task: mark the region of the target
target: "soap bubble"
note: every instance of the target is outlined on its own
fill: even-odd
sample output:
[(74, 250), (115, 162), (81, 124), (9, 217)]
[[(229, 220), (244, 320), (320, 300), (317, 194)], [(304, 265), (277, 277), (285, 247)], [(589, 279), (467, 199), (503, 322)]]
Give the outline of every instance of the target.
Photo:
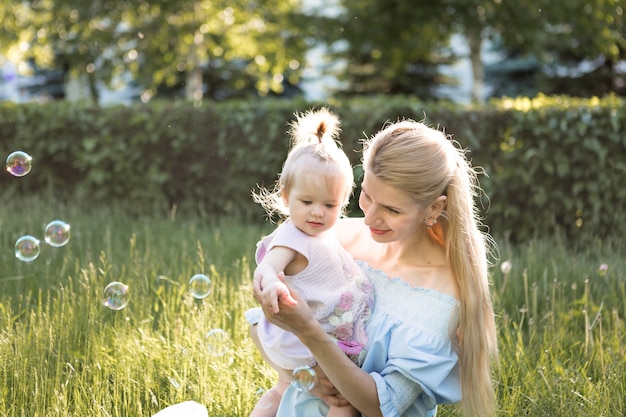
[(297, 390), (303, 392), (307, 392), (311, 390), (315, 385), (316, 374), (314, 370), (309, 366), (302, 366), (294, 369), (292, 374), (293, 378), (290, 384)]
[(69, 242), (70, 236), (70, 225), (60, 220), (56, 220), (49, 222), (45, 229), (45, 242), (49, 245), (53, 247), (59, 247), (63, 246)]
[(203, 274), (196, 274), (190, 279), (189, 284), (189, 290), (193, 297), (197, 299), (202, 299), (208, 296), (212, 289), (212, 283), (209, 277)]
[(22, 261), (26, 262), (30, 262), (34, 260), (39, 256), (40, 250), (40, 243), (38, 239), (30, 235), (26, 235), (21, 237), (16, 241), (15, 248), (15, 253), (16, 257)]
[(120, 310), (124, 308), (127, 304), (129, 300), (129, 287), (121, 282), (110, 282), (105, 288), (103, 292), (103, 304), (107, 307), (113, 310)]
[(17, 177), (21, 177), (27, 175), (30, 171), (32, 167), (32, 157), (26, 153), (22, 151), (15, 151), (8, 156), (6, 162), (6, 168), (9, 173)]
[(207, 349), (210, 355), (215, 356), (222, 356), (226, 354), (230, 349), (230, 339), (227, 333), (223, 329), (216, 328), (208, 332), (206, 336), (206, 343)]

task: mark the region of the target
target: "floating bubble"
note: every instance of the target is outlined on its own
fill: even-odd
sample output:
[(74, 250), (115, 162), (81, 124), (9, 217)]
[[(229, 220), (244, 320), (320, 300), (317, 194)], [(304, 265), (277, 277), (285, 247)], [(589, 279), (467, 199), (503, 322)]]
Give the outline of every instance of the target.
[(6, 168), (8, 172), (14, 176), (19, 177), (25, 176), (31, 171), (32, 165), (32, 157), (26, 153), (22, 151), (15, 151), (8, 156), (6, 162)]
[(103, 304), (107, 307), (113, 310), (120, 310), (124, 308), (128, 303), (129, 299), (129, 287), (121, 282), (110, 282), (105, 288), (103, 292)]
[(40, 250), (40, 243), (38, 239), (30, 235), (26, 235), (21, 237), (16, 241), (15, 248), (15, 253), (16, 257), (22, 261), (26, 262), (30, 262), (34, 260), (39, 256)]
[(49, 223), (46, 227), (44, 237), (47, 244), (53, 247), (59, 247), (63, 246), (67, 244), (70, 238), (70, 225), (60, 220), (54, 220)]
[(293, 378), (290, 384), (297, 390), (303, 392), (307, 392), (311, 390), (315, 385), (316, 375), (315, 371), (309, 366), (302, 366), (294, 369), (292, 374)]
[(217, 328), (218, 329), (213, 329), (207, 333), (206, 338), (206, 343), (207, 349), (210, 355), (215, 356), (222, 356), (229, 352), (230, 348), (230, 339), (228, 335), (224, 330)]
[(203, 274), (196, 274), (190, 279), (189, 284), (189, 290), (193, 297), (197, 299), (202, 299), (208, 296), (212, 289), (212, 283), (209, 277)]

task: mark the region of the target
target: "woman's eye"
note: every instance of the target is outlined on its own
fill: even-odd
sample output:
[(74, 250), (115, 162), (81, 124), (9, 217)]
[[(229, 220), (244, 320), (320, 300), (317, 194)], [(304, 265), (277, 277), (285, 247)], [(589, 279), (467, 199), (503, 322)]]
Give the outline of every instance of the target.
[(386, 208), (387, 210), (388, 211), (393, 214), (397, 214), (400, 212), (392, 208), (388, 207)]

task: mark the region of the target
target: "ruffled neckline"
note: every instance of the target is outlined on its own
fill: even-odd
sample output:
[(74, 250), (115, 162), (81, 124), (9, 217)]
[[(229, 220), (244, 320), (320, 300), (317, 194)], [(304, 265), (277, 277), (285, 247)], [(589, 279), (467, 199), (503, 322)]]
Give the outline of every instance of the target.
[(423, 287), (414, 287), (400, 277), (390, 277), (383, 271), (373, 267), (365, 261), (356, 261), (360, 264), (367, 274), (368, 271), (373, 273), (376, 276), (381, 276), (391, 284), (400, 286), (411, 291), (427, 294), (440, 300), (448, 302), (454, 305), (461, 303), (458, 299), (451, 295), (434, 289)]

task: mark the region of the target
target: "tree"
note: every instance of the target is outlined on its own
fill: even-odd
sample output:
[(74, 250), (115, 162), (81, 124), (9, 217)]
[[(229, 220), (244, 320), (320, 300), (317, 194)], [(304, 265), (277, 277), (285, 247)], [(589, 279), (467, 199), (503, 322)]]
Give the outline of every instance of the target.
[(191, 2), (127, 0), (113, 2), (109, 0), (26, 0), (22, 1), (0, 0), (0, 10), (9, 22), (0, 33), (0, 52), (6, 52), (12, 60), (34, 59), (38, 65), (50, 68), (61, 63), (71, 75), (88, 77), (93, 100), (98, 101), (96, 82), (101, 81), (110, 84), (126, 71), (147, 88), (145, 98), (153, 96), (162, 87), (187, 86), (187, 99), (201, 100), (204, 93), (203, 80), (224, 80), (215, 73), (226, 72), (232, 89), (239, 90), (252, 87), (257, 94), (282, 93), (286, 77), (291, 77), (290, 82), (297, 82), (300, 75), (306, 47), (303, 40), (308, 27), (296, 25), (301, 7), (298, 0), (259, 0), (255, 1), (197, 0)]
[(484, 96), (482, 85), (485, 79), (482, 57), (483, 43), (488, 39), (493, 44), (502, 46), (505, 58), (499, 66), (488, 68), (488, 77), (506, 79), (505, 86), (517, 86), (511, 90), (531, 94), (538, 91), (579, 95), (603, 94), (610, 91), (624, 93), (626, 89), (624, 75), (617, 70), (618, 64), (625, 60), (624, 14), (625, 0), (445, 0), (415, 4), (400, 0), (339, 0), (341, 12), (324, 26), (326, 40), (331, 47), (332, 58), (346, 60), (339, 76), (346, 82), (350, 94), (403, 93), (429, 97), (433, 95), (432, 87), (448, 82), (439, 72), (440, 65), (451, 62), (457, 58), (450, 51), (448, 42), (452, 33), (461, 33), (467, 42), (473, 77), (472, 99), (479, 102)]
[(376, 93), (401, 94), (411, 94), (426, 98), (434, 97), (434, 87), (439, 84), (449, 82), (439, 72), (437, 66), (452, 62), (454, 57), (448, 46), (452, 29), (433, 17), (433, 10), (442, 11), (437, 1), (418, 7), (404, 0), (341, 0), (338, 15), (327, 18), (327, 23), (324, 27), (324, 39), (330, 46), (332, 59), (345, 60), (346, 64), (337, 76), (349, 86), (343, 93), (350, 94), (372, 94)]
[(512, 69), (515, 74), (526, 73), (525, 78), (534, 85), (536, 90), (549, 94), (568, 94), (582, 96), (601, 95), (611, 92), (626, 94), (624, 75), (617, 71), (618, 64), (626, 58), (626, 44), (624, 20), (626, 5), (625, 0), (520, 0), (514, 3), (502, 0), (498, 8), (498, 17), (493, 26), (510, 58), (517, 60), (520, 66), (509, 66), (503, 71), (499, 71), (501, 75)]

